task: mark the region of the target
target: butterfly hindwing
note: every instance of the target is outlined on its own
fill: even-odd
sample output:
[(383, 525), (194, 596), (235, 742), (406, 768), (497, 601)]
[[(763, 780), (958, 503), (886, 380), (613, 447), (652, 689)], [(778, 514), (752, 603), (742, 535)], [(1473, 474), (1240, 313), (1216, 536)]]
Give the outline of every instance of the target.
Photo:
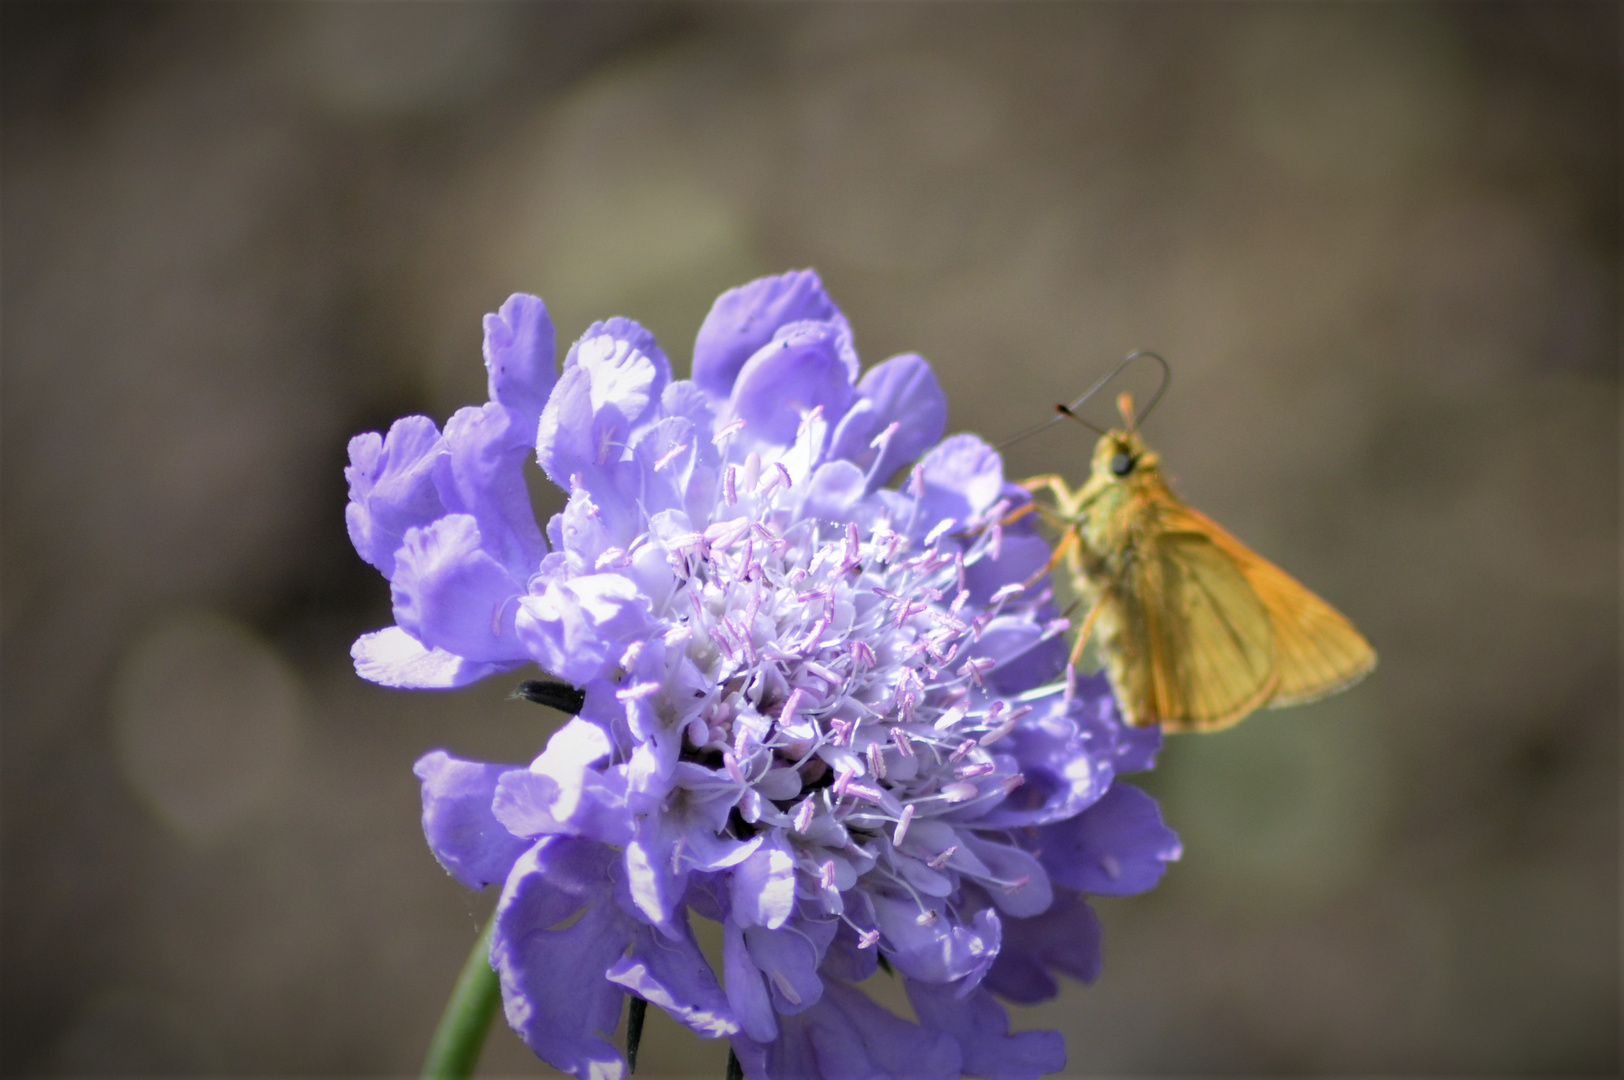
[(1270, 707), (1284, 707), (1313, 701), (1352, 685), (1374, 668), (1376, 659), (1373, 649), (1345, 617), (1277, 566), (1261, 557), (1210, 519), (1187, 507), (1179, 507), (1179, 516), (1199, 528), (1234, 562), (1268, 613), (1274, 632), (1274, 665), (1277, 676), (1275, 690), (1265, 703)]
[(1134, 699), (1129, 706), (1136, 723), (1161, 722), (1170, 731), (1222, 728), (1267, 701), (1274, 689), (1273, 630), (1266, 609), (1232, 558), (1201, 532), (1168, 529), (1151, 535), (1125, 577), (1121, 603), (1119, 646), (1113, 659), (1120, 685)]

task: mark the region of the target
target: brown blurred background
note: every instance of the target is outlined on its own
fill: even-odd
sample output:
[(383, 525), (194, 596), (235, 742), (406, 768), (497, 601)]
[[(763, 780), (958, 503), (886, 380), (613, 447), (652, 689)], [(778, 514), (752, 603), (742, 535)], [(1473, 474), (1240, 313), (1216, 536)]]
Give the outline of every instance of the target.
[[(1382, 652), (1379, 671), (1351, 694), (1171, 745), (1149, 781), (1187, 850), (1155, 894), (1105, 903), (1106, 974), (1017, 1019), (1067, 1030), (1073, 1073), (1615, 1073), (1619, 1065), (1619, 8), (1612, 4), (1133, 5), (5, 4), (3, 348), (3, 1057), (7, 1074), (395, 1074), (411, 1072), (491, 896), (467, 895), (432, 863), (418, 831), (413, 759), (432, 747), (512, 762), (535, 754), (557, 718), (504, 698), (513, 678), (448, 695), (387, 692), (352, 675), (349, 640), (389, 621), (386, 584), (349, 549), (342, 521), (345, 440), (412, 410), (443, 418), (484, 396), (479, 317), (519, 289), (547, 299), (565, 345), (593, 319), (625, 313), (655, 330), (680, 371), (712, 297), (755, 276), (812, 264), (852, 320), (866, 363), (915, 349), (935, 363), (958, 428), (1000, 438), (1031, 424), (1135, 346), (1162, 350), (1176, 378), (1148, 428), (1184, 495), (1349, 613)], [(646, 1074), (721, 1076), (724, 1052), (651, 1015)], [(1088, 434), (1068, 427), (1014, 447), (1010, 475), (1085, 468)], [(546, 1073), (503, 1027), (487, 1049), (487, 1073)]]

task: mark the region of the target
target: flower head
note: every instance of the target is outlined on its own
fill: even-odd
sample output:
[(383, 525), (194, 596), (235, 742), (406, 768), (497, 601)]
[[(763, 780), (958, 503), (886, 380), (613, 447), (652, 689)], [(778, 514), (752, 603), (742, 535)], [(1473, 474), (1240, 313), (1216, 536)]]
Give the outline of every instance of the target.
[[(728, 1037), (749, 1077), (877, 1075), (1023, 1077), (1061, 1068), (1065, 1053), (1057, 1032), (1014, 1033), (991, 990), (1025, 1003), (1055, 994), (1054, 970), (1089, 979), (1098, 971), (1098, 927), (1080, 894), (1148, 889), (1179, 850), (1152, 801), (1114, 776), (1150, 766), (1158, 735), (1122, 726), (1103, 680), (1065, 678), (1064, 628), (1041, 573), (1051, 551), (1029, 522), (1003, 523), (1027, 494), (1004, 481), (998, 453), (970, 434), (944, 439), (946, 400), (924, 359), (898, 355), (863, 374), (844, 318), (809, 270), (760, 280), (721, 296), (698, 334), (691, 381), (672, 381), (669, 361), (646, 329), (620, 318), (591, 326), (554, 373), (551, 323), (539, 299), (516, 295), (485, 323), (491, 402), (456, 413), (442, 433), (421, 417), (351, 442), (349, 529), (359, 552), (391, 579), (396, 625), (356, 641), (357, 671), (384, 685), (443, 689), (532, 662), (582, 691), (581, 708), (527, 768), (464, 762), (437, 751), (418, 762), (428, 843), (447, 870), (469, 887), (502, 884), (493, 954), (510, 1022), (541, 1057), (575, 1076), (617, 1076), (623, 1060), (609, 1042), (627, 992), (657, 1004), (704, 1037)], [(530, 452), (570, 498), (541, 537), (526, 499), (521, 465)], [(883, 956), (905, 984), (919, 1024), (886, 1012), (858, 988)], [(697, 948), (691, 915), (722, 924), (720, 973)]]

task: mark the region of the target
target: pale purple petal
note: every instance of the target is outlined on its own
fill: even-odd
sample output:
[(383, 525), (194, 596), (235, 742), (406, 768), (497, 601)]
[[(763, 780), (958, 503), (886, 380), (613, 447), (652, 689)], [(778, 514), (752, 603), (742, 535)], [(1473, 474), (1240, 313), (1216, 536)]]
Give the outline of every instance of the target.
[(554, 328), (544, 303), (537, 297), (520, 293), (510, 296), (497, 313), (485, 315), (483, 353), (488, 375), (488, 396), (527, 424), (532, 436), (538, 418), (556, 381)]
[(810, 1008), (823, 994), (823, 983), (817, 972), (819, 958), (818, 951), (805, 935), (790, 927), (773, 929), (757, 926), (744, 928), (744, 938), (751, 959), (761, 971), (772, 998), (774, 1009), (779, 1015), (789, 1015)]
[(952, 518), (964, 523), (987, 511), (999, 497), (1003, 483), (1002, 462), (996, 450), (974, 435), (961, 434), (948, 437), (921, 460), (925, 491), (920, 503), (920, 519), (915, 528), (922, 534), (945, 519)]
[(473, 683), (495, 673), (513, 669), (518, 663), (487, 663), (475, 662), (444, 650), (428, 648), (401, 628), (393, 626), (382, 630), (364, 634), (352, 645), (351, 653), (358, 676), (378, 684), (401, 689), (452, 689)]
[(849, 461), (837, 460), (827, 462), (817, 468), (811, 478), (801, 510), (802, 516), (813, 517), (838, 523), (851, 520), (854, 508), (866, 493), (865, 473)]
[[(941, 439), (946, 425), (948, 403), (927, 361), (915, 354), (903, 354), (886, 360), (866, 373), (858, 384), (858, 399), (867, 406), (860, 411), (855, 406), (843, 421), (832, 442), (829, 456), (851, 460), (871, 476), (869, 488), (877, 487)], [(885, 436), (881, 447), (872, 445), (875, 438)], [(893, 423), (898, 426), (888, 435), (884, 435)]]
[(511, 413), (493, 401), (480, 408), (460, 409), (447, 423), (444, 437), (446, 452), (438, 459), (437, 480), (447, 512), (471, 514), (478, 523), (485, 551), (521, 579), (532, 571), (546, 551), (523, 476), (523, 465), (533, 452), (535, 421), (515, 420)]
[(389, 577), (393, 577), (395, 555), (409, 529), (427, 524), (446, 512), (434, 480), (436, 462), (444, 447), (434, 422), (420, 415), (397, 419), (385, 438), (372, 431), (355, 437), (349, 443), (350, 464), (344, 471), (350, 487), (346, 521), (351, 540), (361, 557)]
[(749, 1080), (883, 1080), (889, 1078), (912, 1080), (953, 1080), (961, 1074), (961, 1054), (952, 1039), (893, 1015), (855, 987), (831, 980), (819, 1004), (799, 1015), (781, 1018), (783, 1033), (773, 1043), (762, 1045), (744, 1036), (734, 1037), (734, 1047)]
[[(694, 348), (693, 381), (706, 392), (720, 399), (729, 397), (742, 366), (786, 324), (807, 321), (845, 321), (823, 289), (817, 274), (811, 269), (762, 278), (724, 293), (716, 300), (699, 331)], [(852, 369), (850, 382), (857, 374)]]
[(731, 875), (732, 918), (741, 926), (762, 926), (772, 930), (782, 926), (793, 910), (795, 882), (794, 855), (783, 838), (777, 835), (771, 835)]
[(912, 899), (873, 897), (877, 925), (883, 935), (887, 954), (895, 967), (905, 975), (935, 983), (945, 983), (968, 977), (977, 980), (996, 955), (999, 947), (1001, 922), (995, 912), (982, 911), (969, 923), (959, 921), (946, 914), (940, 901), (931, 901), (925, 909), (936, 917), (920, 922), (921, 906)]
[[(507, 1020), (534, 1052), (555, 1067), (576, 1077), (624, 1077), (624, 1061), (610, 1041), (619, 1020), (624, 991), (603, 975), (629, 945), (637, 927), (612, 900), (612, 851), (599, 844), (551, 837), (526, 852), (511, 872), (497, 908), (491, 960), (500, 980)], [(569, 926), (553, 929), (579, 911), (579, 917)]]
[(600, 339), (607, 339), (625, 343), (629, 350), (645, 358), (653, 365), (654, 379), (652, 386), (652, 396), (658, 398), (671, 379), (671, 367), (668, 359), (652, 333), (635, 321), (622, 317), (612, 317), (591, 325), (571, 347), (566, 356), (564, 369), (590, 363), (593, 350), (597, 347), (600, 358), (606, 351)]
[(742, 1029), (708, 962), (699, 949), (685, 916), (673, 926), (674, 933), (658, 933), (647, 927), (638, 927), (630, 953), (608, 968), (608, 979), (667, 1011), (673, 1017), (707, 1039), (729, 1036)]
[(1096, 803), (1077, 817), (1041, 828), (1037, 842), (1044, 863), (1055, 883), (1085, 892), (1108, 895), (1128, 895), (1148, 890), (1160, 880), (1168, 862), (1178, 859), (1182, 851), (1177, 836), (1163, 822), (1156, 801), (1137, 787), (1118, 782)]
[(499, 778), (513, 767), (459, 760), (438, 749), (419, 759), (413, 770), (422, 782), (422, 824), (431, 851), (447, 872), (468, 888), (477, 889), (504, 881), (513, 865), (530, 844), (509, 832), (492, 814), (492, 800)]
[(1010, 1035), (1007, 1011), (983, 988), (962, 997), (951, 988), (907, 979), (905, 983), (908, 998), (924, 1027), (952, 1038), (961, 1051), (964, 1074), (989, 1080), (1033, 1080), (1047, 1073), (1058, 1072), (1067, 1064), (1064, 1040), (1058, 1030), (1031, 1031)]
[(744, 1030), (751, 1039), (764, 1043), (773, 1040), (778, 1035), (778, 1026), (763, 974), (750, 956), (741, 927), (730, 919), (723, 922), (723, 965), (726, 996)]
[(482, 535), (473, 516), (460, 514), (447, 516), (431, 525), (410, 531), (399, 553), (391, 589), (396, 624), (429, 647), (440, 648), (473, 661), (500, 663), (521, 661), (529, 655), (513, 629), (522, 583), (484, 550)]
[(855, 395), (850, 372), (840, 353), (838, 330), (828, 323), (801, 323), (792, 325), (753, 355), (740, 371), (729, 402), (732, 415), (746, 422), (745, 433), (753, 440), (775, 446), (793, 445), (803, 416), (820, 406), (826, 424), (834, 424), (842, 417)]
[(1050, 972), (1049, 967), (1088, 983), (1098, 977), (1101, 966), (1101, 927), (1090, 906), (1076, 893), (1061, 889), (1049, 910), (1033, 918), (1006, 920), (1001, 950), (985, 979), (985, 986), (1017, 1003), (1031, 1004), (1054, 997), (1060, 989)]
[(566, 582), (548, 582), (540, 595), (525, 596), (520, 603), (515, 629), (534, 659), (547, 670), (573, 684), (582, 685), (599, 676), (624, 649), (624, 643), (645, 629), (647, 620), (642, 601), (633, 582), (618, 574), (585, 575)]

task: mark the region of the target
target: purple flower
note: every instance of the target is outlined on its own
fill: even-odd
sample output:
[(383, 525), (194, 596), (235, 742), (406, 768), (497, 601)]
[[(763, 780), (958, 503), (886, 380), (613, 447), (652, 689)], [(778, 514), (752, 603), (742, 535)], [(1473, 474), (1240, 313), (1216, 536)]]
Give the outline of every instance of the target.
[[(1098, 925), (1081, 895), (1148, 889), (1180, 850), (1151, 799), (1114, 778), (1151, 765), (1159, 735), (1122, 726), (1103, 678), (1073, 678), (1044, 569), (1050, 549), (1026, 520), (1002, 524), (1027, 495), (1005, 481), (998, 453), (971, 434), (942, 439), (946, 400), (924, 359), (899, 355), (862, 374), (849, 327), (810, 270), (757, 281), (720, 297), (697, 337), (691, 381), (672, 381), (669, 361), (645, 329), (622, 318), (593, 325), (553, 371), (552, 327), (540, 300), (516, 295), (485, 323), (491, 402), (455, 415), (442, 434), (421, 417), (351, 442), (349, 529), (360, 554), (390, 577), (396, 624), (355, 642), (357, 671), (384, 686), (446, 689), (530, 662), (583, 691), (580, 711), (526, 768), (457, 761), (439, 750), (421, 760), (425, 833), (438, 860), (466, 886), (503, 882), (492, 954), (510, 1022), (539, 1056), (575, 1076), (620, 1076), (625, 1063), (609, 1041), (628, 992), (658, 1005), (705, 1038), (727, 1037), (749, 1077), (1034, 1077), (1066, 1063), (1058, 1032), (1012, 1033), (994, 992), (1025, 1003), (1054, 995), (1056, 970), (1089, 980), (1098, 972)], [(570, 498), (540, 536), (525, 501), (521, 464), (530, 451)], [(883, 959), (904, 982), (919, 1023), (891, 1015), (859, 988)], [(719, 970), (697, 948), (692, 917), (722, 924)]]

